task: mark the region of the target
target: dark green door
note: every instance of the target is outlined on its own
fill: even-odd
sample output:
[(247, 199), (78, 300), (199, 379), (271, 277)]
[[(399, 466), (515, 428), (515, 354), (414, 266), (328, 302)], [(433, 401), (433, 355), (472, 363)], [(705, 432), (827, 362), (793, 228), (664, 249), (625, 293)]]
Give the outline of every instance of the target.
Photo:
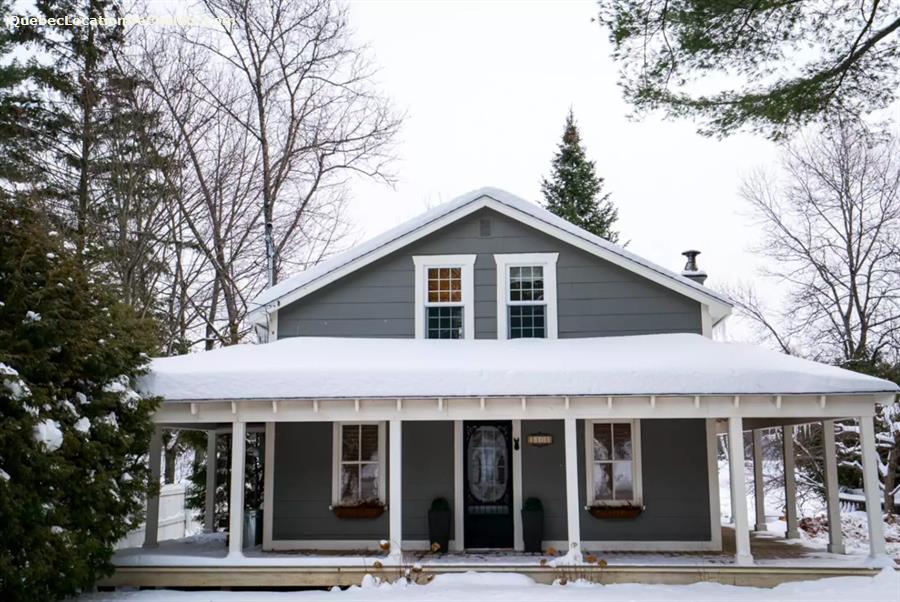
[(511, 421), (466, 421), (464, 425), (464, 506), (465, 548), (513, 548), (512, 473), (512, 454)]

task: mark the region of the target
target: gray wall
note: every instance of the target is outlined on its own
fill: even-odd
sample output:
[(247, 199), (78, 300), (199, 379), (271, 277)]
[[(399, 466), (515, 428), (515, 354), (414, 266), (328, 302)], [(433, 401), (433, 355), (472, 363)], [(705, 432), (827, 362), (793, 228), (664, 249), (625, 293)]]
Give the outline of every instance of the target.
[[(329, 508), (332, 502), (332, 445), (333, 427), (331, 423), (317, 422), (313, 423), (276, 423), (273, 516), (273, 539), (278, 540), (378, 540), (388, 537), (388, 512), (376, 519), (338, 519)], [(445, 497), (453, 504), (453, 422), (406, 422), (403, 426), (403, 539), (427, 539), (427, 512), (434, 497)], [(390, 484), (385, 473), (386, 490)]]
[[(544, 540), (568, 540), (567, 527), (565, 469), (564, 424), (562, 420), (522, 420), (522, 482), (523, 501), (530, 497), (535, 497), (541, 500), (544, 510)], [(545, 447), (530, 446), (526, 443), (528, 435), (540, 432), (553, 435), (553, 444)]]
[[(279, 313), (279, 338), (294, 336), (338, 336), (410, 338), (414, 336), (414, 255), (478, 254), (475, 265), (475, 329), (477, 338), (496, 338), (496, 282), (494, 253), (558, 252), (557, 276), (558, 288), (558, 329), (560, 338), (686, 332), (701, 333), (700, 304), (668, 289), (489, 209), (483, 209), (436, 232), (281, 309)], [(491, 237), (480, 237), (479, 222), (483, 217), (492, 220)]]

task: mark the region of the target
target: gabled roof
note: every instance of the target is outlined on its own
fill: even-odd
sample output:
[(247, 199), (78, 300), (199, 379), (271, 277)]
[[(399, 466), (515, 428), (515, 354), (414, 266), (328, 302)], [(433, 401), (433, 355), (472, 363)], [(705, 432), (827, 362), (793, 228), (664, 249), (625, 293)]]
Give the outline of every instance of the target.
[(262, 322), (266, 313), (288, 304), (427, 235), (480, 209), (487, 207), (648, 279), (708, 306), (714, 324), (730, 314), (732, 304), (726, 297), (689, 279), (645, 259), (621, 247), (584, 230), (538, 206), (503, 190), (486, 187), (465, 194), (438, 206), (351, 249), (283, 281), (264, 291), (253, 300), (249, 316), (251, 320)]

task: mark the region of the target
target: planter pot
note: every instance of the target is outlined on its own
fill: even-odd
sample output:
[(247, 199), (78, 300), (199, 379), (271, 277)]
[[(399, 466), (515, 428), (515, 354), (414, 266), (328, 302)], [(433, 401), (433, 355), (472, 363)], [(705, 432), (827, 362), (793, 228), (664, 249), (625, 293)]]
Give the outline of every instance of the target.
[(445, 553), (449, 550), (449, 544), (451, 520), (451, 514), (449, 510), (435, 510), (433, 509), (428, 511), (429, 540), (433, 547), (435, 543), (439, 546), (436, 552)]
[(342, 506), (335, 506), (332, 510), (337, 517), (343, 519), (373, 519), (381, 516), (384, 512), (384, 505), (370, 505)]
[(543, 510), (522, 510), (522, 521), (524, 548), (525, 552), (538, 553), (542, 552), (543, 528)]
[(599, 519), (633, 519), (640, 515), (642, 511), (642, 507), (638, 506), (593, 506), (588, 510), (592, 516)]

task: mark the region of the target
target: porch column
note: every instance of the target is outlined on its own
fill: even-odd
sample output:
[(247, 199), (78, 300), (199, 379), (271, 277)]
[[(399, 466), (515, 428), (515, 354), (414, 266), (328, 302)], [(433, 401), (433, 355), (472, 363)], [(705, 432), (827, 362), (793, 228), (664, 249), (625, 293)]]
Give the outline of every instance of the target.
[(846, 554), (842, 539), (841, 521), (835, 439), (835, 425), (833, 420), (822, 421), (824, 463), (825, 472), (824, 476), (827, 507), (827, 513), (829, 525), (829, 537), (828, 552), (838, 554)]
[(232, 557), (239, 557), (243, 555), (244, 492), (245, 484), (246, 422), (234, 421), (232, 425), (232, 447), (230, 493), (229, 511), (230, 515), (229, 526), (229, 550), (228, 555)]
[(789, 539), (799, 538), (796, 499), (796, 486), (794, 440), (794, 428), (791, 424), (782, 427), (785, 497), (785, 510), (786, 528), (785, 537)]
[(728, 436), (731, 498), (734, 517), (735, 561), (738, 565), (753, 565), (753, 558), (751, 554), (746, 494), (742, 417), (730, 417), (728, 421)]
[(755, 531), (767, 531), (765, 511), (765, 491), (764, 486), (763, 463), (762, 436), (760, 429), (752, 430), (753, 452), (754, 482), (755, 508)]
[(389, 527), (390, 555), (392, 559), (398, 563), (402, 561), (402, 420), (389, 420)]
[[(146, 507), (145, 532), (144, 547), (157, 547), (158, 543), (159, 503), (159, 498), (157, 494), (148, 496)], [(159, 487), (160, 483), (162, 447), (162, 426), (156, 425), (150, 439), (149, 452), (150, 483)]]
[(859, 421), (865, 496), (871, 559), (886, 556), (886, 550), (883, 526), (880, 491), (877, 467), (878, 462), (873, 421), (873, 417), (860, 417)]
[(215, 502), (217, 467), (217, 435), (215, 430), (208, 430), (207, 435), (206, 468), (206, 492), (204, 513), (205, 517), (204, 524), (204, 530), (208, 533), (214, 532), (215, 528)]
[(567, 523), (567, 532), (569, 544), (568, 553), (574, 556), (573, 561), (581, 562), (580, 533), (580, 514), (578, 488), (577, 433), (575, 418), (564, 418), (566, 493)]

